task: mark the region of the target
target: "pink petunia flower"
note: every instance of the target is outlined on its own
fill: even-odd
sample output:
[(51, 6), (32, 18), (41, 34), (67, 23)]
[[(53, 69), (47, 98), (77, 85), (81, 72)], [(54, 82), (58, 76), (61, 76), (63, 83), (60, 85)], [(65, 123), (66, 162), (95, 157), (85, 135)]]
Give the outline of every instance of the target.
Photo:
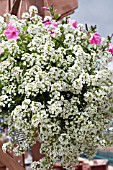
[[(49, 28), (49, 29), (48, 29), (51, 35), (53, 36), (55, 33), (55, 29), (58, 27), (57, 23), (53, 22), (49, 21), (51, 20), (46, 20), (45, 22), (44, 20), (44, 25)], [(49, 27), (49, 26), (50, 26), (51, 27)]]
[[(53, 36), (55, 35), (55, 30), (58, 26), (57, 23), (53, 22), (49, 20), (45, 20), (47, 21), (44, 21), (44, 25), (49, 28), (50, 35)], [(50, 29), (49, 27), (50, 25)]]
[(4, 51), (4, 49), (0, 47), (0, 53), (1, 55)]
[(43, 10), (48, 10), (50, 9), (46, 7), (42, 7)]
[(113, 46), (110, 42), (109, 44), (109, 48), (108, 51), (111, 52), (112, 56), (113, 54)]
[(71, 24), (74, 28), (78, 28), (77, 27), (78, 24), (76, 20), (73, 20), (69, 18), (68, 19), (69, 24)]
[(97, 33), (93, 33), (95, 34), (91, 34), (90, 44), (100, 44), (101, 42), (101, 38), (99, 34)]
[(58, 25), (56, 24), (58, 23), (52, 22), (49, 20), (45, 21), (44, 24), (45, 26), (50, 25), (54, 26), (53, 27), (53, 28), (57, 28)]
[(19, 33), (19, 31), (14, 25), (13, 27), (13, 23), (9, 23), (7, 26), (6, 31), (5, 29), (4, 33), (9, 41), (11, 39), (17, 40), (19, 36), (18, 37)]
[(50, 20), (46, 20), (45, 22), (44, 20), (44, 25), (47, 26), (47, 25), (51, 25), (51, 21)]

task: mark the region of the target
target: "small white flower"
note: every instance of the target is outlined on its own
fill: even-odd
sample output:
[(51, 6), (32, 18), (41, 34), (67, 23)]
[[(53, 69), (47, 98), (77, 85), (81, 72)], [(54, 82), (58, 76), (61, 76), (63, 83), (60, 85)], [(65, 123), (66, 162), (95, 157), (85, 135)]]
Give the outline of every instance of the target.
[[(56, 161), (60, 159), (63, 166), (68, 167), (68, 165), (75, 165), (77, 158), (82, 152), (86, 152), (89, 156), (93, 156), (97, 150), (98, 147), (109, 145), (111, 138), (108, 142), (108, 135), (103, 135), (103, 131), (108, 128), (113, 108), (113, 82), (111, 79), (113, 72), (108, 68), (108, 64), (112, 59), (112, 54), (108, 50), (108, 40), (102, 38), (100, 45), (94, 44), (90, 44), (90, 38), (91, 30), (87, 31), (84, 25), (78, 23), (77, 28), (74, 28), (72, 24), (61, 21), (57, 22), (50, 17), (46, 16), (43, 22), (41, 17), (37, 15), (37, 7), (31, 6), (28, 13), (24, 13), (21, 19), (6, 13), (6, 20), (0, 19), (0, 23), (1, 27), (0, 32), (0, 47), (3, 51), (1, 49), (0, 62), (0, 112), (2, 118), (7, 117), (8, 131), (12, 138), (11, 143), (3, 146), (4, 152), (8, 148), (12, 148), (16, 155), (19, 155), (29, 148), (35, 143), (37, 133), (38, 135), (38, 140), (42, 143), (41, 146), (40, 152), (45, 155), (49, 155), (38, 162), (33, 164), (33, 169), (46, 170), (51, 169), (50, 165), (53, 165)], [(7, 40), (3, 30), (7, 29), (8, 22), (13, 22), (14, 26), (19, 30), (19, 36), (18, 40)], [(20, 135), (23, 135), (23, 139), (21, 143), (19, 139)], [(4, 107), (6, 116), (3, 115)]]
[(1, 15), (0, 18), (0, 23), (4, 23), (4, 19)]
[(33, 11), (36, 15), (38, 12), (38, 11), (37, 7), (33, 6), (30, 6), (29, 11), (30, 15)]

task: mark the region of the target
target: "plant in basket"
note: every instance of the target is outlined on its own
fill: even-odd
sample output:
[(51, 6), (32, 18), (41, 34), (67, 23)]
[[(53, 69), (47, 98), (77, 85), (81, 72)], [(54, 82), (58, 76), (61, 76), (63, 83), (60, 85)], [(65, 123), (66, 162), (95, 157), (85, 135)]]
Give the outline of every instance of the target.
[[(0, 96), (1, 116), (4, 109), (7, 118), (8, 132), (12, 138), (12, 142), (3, 145), (4, 152), (11, 145), (16, 155), (23, 153), (26, 149), (30, 147), (35, 143), (37, 134), (38, 134), (38, 140), (42, 143), (41, 146), (40, 152), (45, 155), (39, 162), (34, 162), (31, 169), (48, 170), (52, 167), (54, 163), (60, 160), (62, 166), (70, 169), (77, 164), (77, 158), (81, 153), (85, 152), (89, 157), (94, 155), (98, 147), (109, 145), (112, 143), (103, 131), (109, 127), (110, 118), (112, 114), (113, 106), (113, 83), (111, 79), (113, 73), (108, 68), (108, 62), (112, 61), (113, 50), (113, 46), (111, 43), (111, 36), (106, 39), (97, 34), (96, 27), (91, 26), (90, 28), (68, 18), (59, 21), (60, 16), (56, 15), (55, 16), (51, 5), (50, 12), (55, 17), (45, 17), (44, 21), (38, 16), (36, 7), (31, 6), (28, 13), (23, 13), (22, 19), (19, 19), (15, 16), (7, 14), (5, 15), (5, 19), (1, 18), (0, 23), (0, 89), (1, 87)], [(23, 138), (20, 142), (19, 138), (19, 133), (23, 134)]]

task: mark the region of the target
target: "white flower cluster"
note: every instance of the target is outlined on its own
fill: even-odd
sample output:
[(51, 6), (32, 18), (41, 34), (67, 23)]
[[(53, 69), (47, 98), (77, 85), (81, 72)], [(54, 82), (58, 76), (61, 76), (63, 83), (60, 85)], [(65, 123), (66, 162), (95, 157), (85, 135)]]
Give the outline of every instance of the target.
[[(75, 165), (77, 161), (77, 157), (84, 152), (91, 156), (94, 154), (99, 146), (104, 146), (110, 143), (103, 132), (109, 125), (110, 118), (113, 108), (113, 83), (111, 80), (112, 72), (108, 69), (107, 64), (112, 58), (112, 54), (108, 50), (107, 40), (102, 41), (102, 44), (98, 45), (94, 45), (89, 42), (91, 30), (86, 30), (82, 24), (78, 24), (77, 28), (74, 28), (69, 22), (57, 22), (52, 20), (45, 24), (37, 14), (37, 9), (32, 7), (30, 11), (31, 14), (27, 13), (23, 14), (23, 20), (18, 20), (10, 15), (9, 20), (10, 22), (12, 17), (15, 25), (19, 30), (19, 38), (16, 40), (7, 40), (4, 34), (4, 30), (6, 29), (6, 22), (1, 20), (2, 22), (0, 33), (1, 34), (0, 47), (4, 49), (4, 52), (0, 54), (0, 86), (1, 90), (0, 95), (0, 105), (2, 110), (6, 110), (8, 118), (8, 129), (10, 134), (17, 144), (15, 153), (25, 150), (29, 147), (34, 144), (37, 134), (38, 136), (38, 140), (42, 142), (41, 148), (41, 152), (47, 156), (33, 166), (35, 170), (38, 169), (40, 170), (49, 169), (51, 165), (60, 159), (63, 166)], [(24, 134), (24, 138), (22, 142), (19, 142), (18, 135), (15, 137), (16, 132)], [(54, 24), (50, 27), (46, 26), (46, 24)]]

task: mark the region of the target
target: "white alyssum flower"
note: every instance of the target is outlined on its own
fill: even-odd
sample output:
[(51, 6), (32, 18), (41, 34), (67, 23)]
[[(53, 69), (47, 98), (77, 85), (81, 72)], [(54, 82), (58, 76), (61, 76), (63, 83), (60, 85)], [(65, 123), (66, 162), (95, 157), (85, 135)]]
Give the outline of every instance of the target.
[[(44, 21), (38, 16), (36, 7), (30, 7), (29, 13), (24, 13), (21, 20), (14, 16), (7, 14), (7, 21), (0, 19), (0, 39), (0, 46), (3, 50), (0, 55), (0, 110), (2, 115), (2, 111), (6, 111), (7, 122), (8, 126), (8, 131), (12, 138), (12, 142), (3, 146), (4, 152), (8, 148), (12, 147), (16, 155), (18, 155), (34, 144), (38, 134), (38, 140), (42, 142), (40, 152), (47, 156), (31, 166), (35, 170), (49, 170), (56, 161), (60, 159), (63, 166), (69, 169), (69, 165), (75, 165), (77, 162), (77, 158), (81, 153), (85, 152), (91, 157), (94, 155), (98, 147), (102, 146), (110, 145), (111, 142), (103, 131), (109, 127), (110, 118), (112, 114), (113, 106), (113, 82), (111, 78), (113, 75), (113, 71), (108, 69), (108, 62), (112, 60), (112, 55), (108, 50), (109, 41), (103, 37), (100, 44), (90, 44), (90, 35), (96, 31), (91, 29), (86, 30), (84, 25), (78, 24), (76, 28), (72, 24), (65, 20), (57, 22), (50, 17), (46, 17)], [(19, 33), (17, 40), (7, 38), (4, 33), (7, 28), (7, 22), (11, 23), (18, 29)], [(23, 134), (23, 141), (19, 142), (19, 134)]]

